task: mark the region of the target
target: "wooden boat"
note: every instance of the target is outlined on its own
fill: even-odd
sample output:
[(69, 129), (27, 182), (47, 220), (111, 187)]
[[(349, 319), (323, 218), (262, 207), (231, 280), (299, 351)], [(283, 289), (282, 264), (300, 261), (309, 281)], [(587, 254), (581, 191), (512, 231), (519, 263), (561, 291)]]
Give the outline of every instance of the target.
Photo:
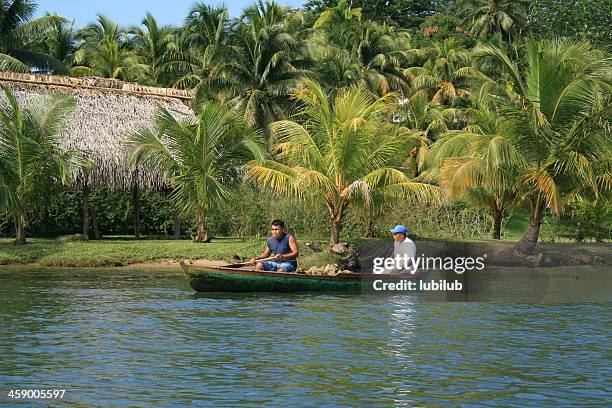
[(191, 287), (197, 292), (232, 292), (236, 293), (255, 292), (349, 292), (357, 293), (366, 290), (372, 291), (372, 284), (374, 280), (380, 280), (394, 282), (398, 282), (402, 280), (417, 281), (425, 279), (427, 274), (423, 272), (418, 272), (414, 274), (400, 274), (396, 275), (380, 274), (341, 273), (333, 276), (321, 275), (312, 275), (293, 272), (289, 273), (279, 272), (257, 271), (252, 267), (232, 268), (224, 267), (222, 262), (207, 261), (193, 263), (182, 259), (180, 263), (182, 269), (186, 275)]

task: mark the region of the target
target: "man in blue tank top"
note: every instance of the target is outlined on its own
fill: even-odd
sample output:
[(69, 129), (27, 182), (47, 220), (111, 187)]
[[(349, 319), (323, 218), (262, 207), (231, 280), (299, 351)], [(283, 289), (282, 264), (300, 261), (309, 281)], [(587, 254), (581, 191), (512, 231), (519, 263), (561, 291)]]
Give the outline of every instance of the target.
[[(295, 271), (297, 267), (297, 263), (296, 259), (299, 253), (297, 242), (294, 236), (284, 231), (284, 222), (280, 220), (273, 220), (270, 227), (272, 236), (268, 239), (263, 252), (260, 256), (251, 260), (251, 264), (256, 265), (256, 270), (286, 272), (291, 272)], [(260, 259), (268, 258), (272, 256), (276, 256), (273, 260), (257, 262)]]

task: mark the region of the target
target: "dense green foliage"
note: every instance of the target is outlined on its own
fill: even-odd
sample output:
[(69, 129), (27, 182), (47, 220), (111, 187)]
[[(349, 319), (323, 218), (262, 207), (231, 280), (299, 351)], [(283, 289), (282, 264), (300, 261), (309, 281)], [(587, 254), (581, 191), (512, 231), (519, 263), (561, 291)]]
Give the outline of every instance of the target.
[(608, 193), (612, 162), (610, 140), (606, 130), (593, 127), (593, 122), (599, 122), (603, 110), (607, 109), (606, 96), (606, 84), (610, 61), (601, 52), (594, 50), (587, 44), (552, 41), (537, 42), (530, 39), (525, 42), (526, 55), (524, 61), (515, 61), (496, 46), (486, 45), (475, 48), (474, 55), (478, 58), (490, 58), (498, 63), (503, 80), (493, 79), (481, 72), (470, 73), (486, 91), (479, 114), (482, 118), (487, 106), (495, 106), (495, 117), (485, 118), (484, 123), (475, 120), (467, 131), (449, 131), (432, 149), (440, 160), (438, 166), (445, 179), (453, 178), (452, 185), (461, 191), (479, 189), (480, 195), (491, 195), (490, 201), (494, 201), (493, 212), (502, 213), (504, 208), (512, 198), (521, 194), (530, 205), (532, 222), (521, 242), (531, 251), (537, 240), (542, 217), (547, 207), (557, 216), (564, 211), (567, 201), (573, 199), (577, 191), (589, 190), (597, 197)]
[[(451, 1), (418, 0), (394, 0), (380, 1), (354, 0), (350, 2), (353, 8), (360, 8), (361, 14), (374, 21), (390, 24), (398, 27), (409, 28), (415, 28), (419, 26), (426, 17), (442, 12), (453, 2)], [(305, 11), (314, 15), (318, 15), (326, 10), (336, 6), (339, 2), (336, 0), (308, 0), (303, 7)]]
[(31, 19), (37, 6), (34, 0), (1, 0), (0, 5), (0, 70), (7, 70), (21, 72), (28, 72), (31, 66), (38, 70), (66, 73), (66, 66), (51, 54), (40, 52), (37, 45), (45, 42), (55, 29), (67, 23), (65, 18), (58, 16), (47, 16), (36, 19)]
[(283, 162), (268, 160), (264, 163), (251, 163), (247, 170), (247, 177), (284, 195), (292, 195), (311, 202), (322, 201), (325, 205), (330, 219), (332, 244), (337, 244), (345, 211), (358, 200), (365, 201), (364, 207), (370, 206), (376, 193), (397, 199), (414, 196), (426, 200), (436, 195), (435, 187), (429, 184), (414, 182), (399, 168), (402, 163), (402, 154), (421, 140), (406, 129), (384, 120), (384, 116), (389, 109), (389, 98), (374, 99), (364, 87), (350, 88), (339, 93), (333, 100), (329, 100), (323, 89), (315, 82), (307, 81), (304, 88), (295, 98), (305, 106), (296, 120), (277, 121), (270, 126), (273, 138), (278, 142), (273, 147), (273, 151)]
[(61, 152), (59, 146), (59, 139), (64, 117), (70, 112), (75, 102), (69, 97), (56, 97), (49, 105), (38, 112), (30, 109), (24, 109), (8, 89), (1, 88), (7, 101), (6, 105), (0, 108), (0, 205), (14, 222), (16, 234), (16, 243), (24, 244), (26, 239), (25, 232), (28, 222), (28, 209), (37, 202), (44, 202), (56, 184), (65, 184), (69, 181), (71, 169), (78, 165), (80, 156), (74, 152)]
[(196, 121), (178, 121), (166, 110), (160, 107), (156, 122), (156, 131), (151, 131), (148, 127), (144, 127), (130, 137), (126, 142), (127, 149), (131, 152), (131, 165), (134, 169), (139, 165), (161, 169), (174, 186), (173, 197), (182, 212), (195, 211), (198, 226), (195, 241), (206, 242), (208, 233), (206, 225), (207, 214), (229, 198), (231, 186), (236, 184), (239, 177), (237, 168), (250, 160), (261, 161), (263, 157), (261, 136), (249, 126), (235, 110), (230, 110), (217, 103), (208, 103), (200, 108)]
[(533, 0), (530, 8), (530, 12), (528, 16), (527, 29), (540, 37), (560, 36), (587, 40), (600, 47), (609, 47), (612, 42), (612, 3), (608, 0), (567, 0), (563, 1), (555, 0)]
[[(553, 216), (569, 225), (563, 234), (583, 238), (606, 239), (612, 181), (612, 140), (610, 134), (611, 58), (606, 48), (610, 42), (610, 3), (605, 1), (407, 0), (380, 1), (310, 0), (299, 10), (260, 0), (237, 18), (230, 18), (225, 8), (194, 3), (182, 27), (161, 26), (147, 13), (138, 27), (122, 27), (100, 14), (95, 22), (79, 30), (57, 15), (30, 21), (36, 3), (26, 0), (0, 3), (0, 68), (111, 77), (150, 85), (192, 89), (197, 96), (193, 105), (199, 123), (178, 124), (162, 113), (156, 124), (160, 132), (140, 130), (127, 148), (139, 159), (164, 169), (174, 192), (143, 194), (143, 233), (164, 235), (173, 229), (174, 206), (182, 207), (185, 233), (197, 224), (196, 240), (205, 240), (208, 229), (214, 234), (246, 235), (263, 233), (270, 218), (285, 218), (293, 228), (321, 236), (332, 221), (334, 242), (339, 239), (340, 223), (346, 236), (385, 232), (388, 223), (411, 222), (423, 233), (460, 237), (464, 219), (476, 220), (470, 236), (504, 237), (503, 227), (513, 212), (526, 214), (524, 246), (529, 251), (538, 239), (541, 224)], [(73, 233), (81, 215), (78, 191), (73, 190), (22, 206), (5, 200), (1, 206), (13, 219), (18, 212), (24, 224), (31, 220), (38, 234)], [(128, 233), (132, 210), (128, 193), (99, 190), (92, 191), (91, 202), (102, 234)], [(246, 139), (260, 146), (266, 162), (245, 168), (246, 156), (240, 148)], [(408, 201), (418, 186), (423, 191), (442, 191), (443, 204)], [(450, 214), (460, 226), (452, 233), (440, 219)], [(242, 180), (245, 173), (260, 185), (253, 186)], [(419, 213), (430, 205), (437, 211)], [(262, 135), (256, 143), (251, 135)]]
[[(270, 191), (263, 191), (250, 184), (244, 184), (235, 190), (232, 197), (209, 216), (208, 226), (215, 236), (252, 237), (268, 235), (271, 214), (286, 221), (288, 227), (301, 241), (318, 239), (327, 240), (329, 236), (328, 216), (323, 204), (315, 205), (280, 196)], [(389, 227), (401, 222), (409, 226), (411, 236), (452, 239), (483, 239), (491, 236), (491, 219), (487, 211), (461, 203), (450, 205), (425, 205), (417, 202), (403, 201), (393, 206), (387, 205), (373, 223), (373, 237), (385, 237)], [(594, 206), (589, 203), (583, 203), (572, 207), (559, 218), (547, 214), (541, 231), (542, 241), (551, 242), (582, 240), (588, 242), (605, 239), (609, 240), (612, 232), (612, 214), (602, 205)], [(38, 207), (32, 208), (29, 214), (29, 237), (56, 237), (69, 236), (81, 230), (82, 189), (71, 188), (59, 191), (50, 201), (47, 214)], [(90, 203), (97, 209), (99, 229), (103, 237), (129, 236), (133, 234), (132, 205), (131, 192), (95, 188), (91, 190)], [(167, 239), (173, 236), (173, 217), (174, 205), (168, 193), (143, 190), (141, 194), (141, 232), (145, 237)], [(511, 209), (503, 224), (502, 238), (514, 240), (520, 238), (529, 221), (529, 211)], [(362, 211), (355, 209), (347, 212), (343, 222), (343, 237), (347, 239), (359, 238), (365, 236), (367, 224)], [(194, 214), (185, 214), (182, 224), (182, 236), (187, 235), (196, 228)], [(0, 211), (0, 236), (14, 232), (12, 222)]]

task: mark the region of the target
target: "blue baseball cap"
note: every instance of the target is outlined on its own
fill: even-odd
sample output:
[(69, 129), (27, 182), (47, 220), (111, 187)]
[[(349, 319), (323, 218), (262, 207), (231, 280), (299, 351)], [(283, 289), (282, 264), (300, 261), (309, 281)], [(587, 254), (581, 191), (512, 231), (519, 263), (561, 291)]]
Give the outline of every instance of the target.
[(408, 228), (403, 225), (399, 224), (401, 225), (396, 225), (395, 227), (390, 230), (390, 232), (395, 233), (402, 233), (406, 235), (408, 232)]

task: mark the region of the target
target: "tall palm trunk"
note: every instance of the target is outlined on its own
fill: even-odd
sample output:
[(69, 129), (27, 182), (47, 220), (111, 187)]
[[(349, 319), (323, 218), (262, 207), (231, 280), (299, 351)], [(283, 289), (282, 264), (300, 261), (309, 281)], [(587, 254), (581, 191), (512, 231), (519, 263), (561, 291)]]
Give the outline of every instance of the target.
[(101, 234), (99, 228), (98, 220), (97, 215), (97, 209), (95, 205), (91, 206), (91, 217), (93, 232), (93, 237), (96, 241), (101, 239)]
[(332, 221), (331, 232), (330, 245), (334, 245), (339, 243), (340, 239), (341, 226), (341, 222), (343, 217), (343, 213), (345, 205), (343, 204), (338, 204), (328, 201), (328, 208), (330, 216)]
[(539, 196), (532, 199), (530, 220), (526, 231), (520, 241), (516, 244), (515, 249), (524, 254), (531, 254), (535, 249), (537, 242), (541, 225), (546, 208), (546, 202)]
[(139, 239), (140, 235), (140, 202), (139, 198), (138, 177), (138, 170), (135, 170), (133, 174), (133, 183), (132, 194), (133, 208), (134, 230), (134, 237)]
[(41, 227), (41, 231), (44, 236), (48, 236), (49, 234), (49, 213), (48, 208), (46, 204), (44, 204), (41, 209), (40, 212)]
[(331, 234), (330, 245), (334, 245), (339, 243), (340, 234), (341, 228), (341, 222), (339, 221), (333, 220), (332, 223)]
[(369, 238), (374, 237), (374, 218), (373, 214), (367, 213), (365, 217), (366, 226), (365, 235), (365, 236)]
[(15, 218), (15, 222), (16, 236), (15, 245), (23, 245), (26, 243), (25, 226), (25, 221), (22, 217), (18, 216), (16, 217)]
[(206, 228), (206, 209), (202, 208), (198, 208), (196, 216), (197, 226), (197, 233), (196, 237), (195, 242), (208, 242), (209, 240), (208, 236), (208, 232)]
[(501, 226), (503, 218), (503, 208), (500, 208), (495, 202), (491, 210), (493, 218), (493, 226), (492, 239), (501, 239)]
[(83, 188), (82, 211), (82, 234), (86, 239), (89, 235), (90, 210), (89, 203), (89, 197), (90, 189), (86, 180)]
[(173, 231), (174, 239), (180, 239), (181, 233), (181, 213), (180, 206), (175, 204), (173, 222)]

